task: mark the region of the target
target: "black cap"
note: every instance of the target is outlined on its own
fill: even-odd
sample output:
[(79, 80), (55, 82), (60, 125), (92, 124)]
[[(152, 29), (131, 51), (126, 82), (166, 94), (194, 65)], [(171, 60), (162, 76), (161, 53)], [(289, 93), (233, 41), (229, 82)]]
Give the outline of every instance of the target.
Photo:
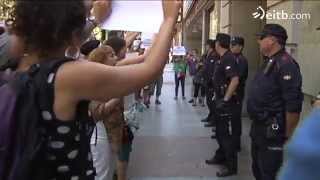
[(222, 46), (222, 44), (226, 46), (229, 46), (230, 45), (230, 41), (231, 39), (230, 35), (222, 33), (218, 33), (216, 36), (216, 41), (220, 43)]
[(231, 44), (234, 45), (239, 45), (244, 46), (244, 38), (243, 38), (239, 36), (235, 36), (231, 38)]
[(256, 35), (261, 37), (264, 36), (272, 36), (276, 37), (279, 41), (280, 44), (285, 44), (288, 38), (287, 31), (281, 25), (277, 24), (266, 24), (261, 32)]
[(209, 39), (206, 41), (206, 45), (208, 45), (212, 48), (215, 48), (215, 42), (216, 40)]
[(81, 46), (80, 51), (83, 55), (87, 56), (95, 49), (100, 45), (100, 41), (98, 40), (92, 40), (88, 41)]

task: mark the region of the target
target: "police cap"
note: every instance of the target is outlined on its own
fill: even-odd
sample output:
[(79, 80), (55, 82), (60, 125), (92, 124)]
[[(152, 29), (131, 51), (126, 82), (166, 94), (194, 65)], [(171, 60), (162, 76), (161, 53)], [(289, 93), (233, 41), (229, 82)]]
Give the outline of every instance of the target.
[(218, 33), (216, 36), (216, 41), (219, 42), (220, 45), (222, 45), (222, 47), (227, 48), (229, 47), (231, 38), (230, 35), (222, 33)]
[(285, 44), (288, 38), (287, 31), (286, 32), (285, 28), (278, 24), (266, 24), (261, 32), (256, 35), (261, 37), (259, 38), (262, 39), (266, 37), (267, 36), (273, 36), (277, 38), (280, 44)]
[(243, 38), (239, 36), (234, 36), (233, 38), (232, 36), (231, 43), (233, 45), (239, 45), (244, 46), (244, 38)]

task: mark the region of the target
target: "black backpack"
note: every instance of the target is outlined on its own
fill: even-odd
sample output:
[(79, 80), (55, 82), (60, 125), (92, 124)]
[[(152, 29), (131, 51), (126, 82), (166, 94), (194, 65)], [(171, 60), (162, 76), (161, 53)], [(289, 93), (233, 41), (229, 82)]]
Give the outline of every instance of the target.
[[(44, 155), (43, 146), (47, 140), (45, 129), (43, 125), (43, 117), (49, 105), (47, 100), (47, 96), (45, 87), (47, 83), (48, 75), (52, 70), (71, 60), (69, 59), (63, 59), (65, 60), (53, 61), (49, 61), (45, 63), (33, 65), (27, 72), (7, 74), (6, 72), (0, 72), (0, 95), (0, 176), (0, 180), (22, 180), (41, 179), (41, 177), (37, 178), (34, 177), (35, 170), (39, 175), (39, 164), (43, 159)], [(45, 175), (45, 170), (42, 171)], [(37, 168), (34, 167), (38, 164)]]

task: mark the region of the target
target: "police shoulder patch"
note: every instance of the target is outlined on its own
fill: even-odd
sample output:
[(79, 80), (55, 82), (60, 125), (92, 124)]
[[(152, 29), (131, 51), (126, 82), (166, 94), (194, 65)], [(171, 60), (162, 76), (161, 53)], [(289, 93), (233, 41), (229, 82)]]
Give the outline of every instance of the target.
[(288, 74), (288, 75), (283, 76), (284, 81), (285, 80), (289, 80), (292, 79), (291, 75)]
[(227, 67), (224, 69), (229, 70), (231, 69), (231, 66), (225, 66)]

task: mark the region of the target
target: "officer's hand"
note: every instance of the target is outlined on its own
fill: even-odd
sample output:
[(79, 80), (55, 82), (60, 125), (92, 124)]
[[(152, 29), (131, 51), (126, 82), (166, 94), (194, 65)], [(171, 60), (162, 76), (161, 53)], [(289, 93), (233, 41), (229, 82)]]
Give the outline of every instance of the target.
[(219, 99), (221, 100), (217, 100), (216, 105), (216, 109), (219, 110), (224, 110), (227, 106), (228, 102), (223, 99)]

